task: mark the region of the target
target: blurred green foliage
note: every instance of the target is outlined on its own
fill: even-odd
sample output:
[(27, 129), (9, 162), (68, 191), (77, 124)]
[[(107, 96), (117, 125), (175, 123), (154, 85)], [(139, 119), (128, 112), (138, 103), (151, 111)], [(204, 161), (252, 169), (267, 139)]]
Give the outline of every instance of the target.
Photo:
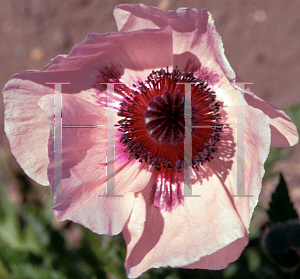
[(300, 128), (300, 104), (297, 104), (285, 110), (286, 114), (292, 119), (296, 126), (298, 130), (298, 134), (299, 134)]
[[(272, 166), (276, 161), (286, 158), (290, 155), (292, 154), (294, 147), (282, 148), (274, 148), (270, 147), (270, 152), (266, 161), (264, 165), (265, 167), (266, 172), (263, 178), (264, 181), (273, 176), (277, 173), (271, 172)], [(300, 130), (300, 104), (297, 104), (285, 110), (286, 114), (292, 119), (296, 126), (299, 134)]]
[[(124, 267), (126, 248), (122, 235), (111, 237), (98, 235), (79, 225), (68, 221), (63, 222), (61, 227), (55, 225), (54, 218), (51, 214), (51, 197), (46, 205), (34, 204), (29, 202), (17, 203), (10, 202), (7, 196), (7, 190), (1, 180), (0, 195), (0, 278), (11, 279), (75, 279), (79, 278), (100, 279), (105, 278), (109, 279), (126, 278)], [(231, 264), (224, 270), (217, 271), (197, 270), (192, 270), (177, 268), (167, 268), (153, 269), (143, 274), (140, 278), (145, 279), (152, 279), (215, 278), (249, 279), (260, 278), (298, 278), (296, 277), (286, 277), (286, 273), (268, 258), (262, 250), (260, 243), (261, 230), (259, 234), (251, 238), (249, 244), (238, 261)], [(70, 242), (74, 229), (80, 232), (79, 237)]]

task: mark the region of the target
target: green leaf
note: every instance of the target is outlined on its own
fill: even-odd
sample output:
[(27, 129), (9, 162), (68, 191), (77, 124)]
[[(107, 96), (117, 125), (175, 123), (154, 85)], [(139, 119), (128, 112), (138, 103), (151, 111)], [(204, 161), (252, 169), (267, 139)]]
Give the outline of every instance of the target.
[(33, 266), (33, 265), (26, 263), (16, 265), (15, 263), (12, 267), (13, 273), (13, 277), (11, 278), (22, 279), (42, 279), (40, 278), (47, 279), (66, 279), (66, 277), (60, 272), (53, 269), (49, 270), (46, 269), (42, 267)]
[(285, 110), (285, 111), (287, 114), (293, 121), (297, 127), (299, 132), (300, 128), (300, 104), (296, 104), (298, 105), (295, 105)]
[(280, 149), (281, 148), (272, 148), (271, 146), (269, 154), (264, 164), (265, 170), (266, 170), (265, 174), (263, 178), (264, 181), (275, 175), (276, 174), (272, 173), (271, 169), (274, 163), (279, 160), (284, 158)]
[(267, 210), (267, 211), (269, 218), (269, 223), (272, 224), (280, 222), (285, 222), (292, 219), (298, 219), (298, 215), (294, 208), (292, 203), (289, 198), (287, 186), (283, 177), (281, 173), (280, 176), (280, 180), (275, 191), (272, 195), (272, 198), (269, 206), (269, 210)]

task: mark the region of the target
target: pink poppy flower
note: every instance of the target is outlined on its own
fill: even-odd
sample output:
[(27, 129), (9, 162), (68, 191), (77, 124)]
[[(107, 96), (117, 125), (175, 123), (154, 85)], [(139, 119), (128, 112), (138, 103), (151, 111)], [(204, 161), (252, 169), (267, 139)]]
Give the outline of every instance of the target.
[[(240, 90), (236, 85), (230, 83), (237, 79), (225, 56), (221, 39), (215, 28), (211, 14), (207, 11), (183, 8), (168, 13), (150, 6), (122, 4), (116, 7), (114, 12), (119, 32), (103, 34), (88, 34), (82, 43), (74, 46), (69, 55), (59, 55), (40, 71), (30, 70), (13, 75), (3, 90), (5, 110), (5, 131), (9, 140), (12, 152), (23, 169), (31, 178), (43, 185), (50, 185), (54, 196), (53, 214), (60, 220), (68, 219), (81, 224), (99, 234), (115, 235), (122, 232), (127, 245), (127, 253), (125, 266), (129, 278), (136, 278), (148, 269), (164, 266), (220, 270), (237, 259), (247, 244), (250, 219), (260, 193), (265, 161), (271, 147), (290, 146), (297, 143), (298, 135), (294, 124), (283, 111), (257, 97), (253, 92)], [(62, 86), (62, 185), (56, 184), (54, 174), (54, 103), (53, 83), (69, 83)], [(190, 96), (191, 129), (191, 165), (184, 166), (186, 126), (184, 115), (187, 90), (184, 83), (193, 83)], [(106, 168), (112, 162), (107, 159), (108, 146), (113, 142), (115, 147), (114, 172), (107, 174)], [(114, 103), (107, 102), (107, 89), (105, 83), (115, 83)], [(189, 178), (193, 196), (184, 196), (187, 171), (191, 174)], [(107, 182), (114, 180), (114, 197), (106, 196)], [(243, 112), (242, 129), (237, 128), (239, 110)], [(243, 187), (243, 195), (237, 195), (237, 187)], [(244, 174), (242, 178), (236, 174), (242, 168)], [(244, 144), (237, 144), (240, 133)], [(103, 129), (112, 120), (114, 125)], [(237, 101), (242, 99), (242, 105), (237, 106)]]

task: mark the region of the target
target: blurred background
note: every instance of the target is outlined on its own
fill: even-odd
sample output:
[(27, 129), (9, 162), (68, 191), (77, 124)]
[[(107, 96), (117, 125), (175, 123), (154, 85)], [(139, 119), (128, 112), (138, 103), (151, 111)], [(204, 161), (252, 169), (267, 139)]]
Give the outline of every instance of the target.
[[(251, 89), (261, 98), (286, 111), (298, 126), (298, 132), (300, 125), (300, 14), (300, 1), (290, 0), (286, 1), (278, 0), (269, 1), (255, 0), (186, 0), (141, 1), (63, 0), (0, 0), (0, 86), (1, 90), (12, 74), (29, 69), (39, 69), (47, 64), (49, 60), (59, 54), (68, 54), (74, 44), (81, 42), (88, 33), (101, 33), (118, 31), (113, 16), (113, 6), (123, 3), (141, 3), (158, 7), (164, 10), (186, 7), (200, 9), (205, 8), (212, 13), (216, 27), (223, 40), (226, 55), (235, 72), (246, 82), (252, 82)], [(1, 100), (0, 108), (0, 278), (126, 278), (123, 266), (126, 250), (122, 236), (99, 236), (76, 224), (67, 221), (61, 222), (54, 218), (51, 213), (52, 199), (44, 196), (51, 193), (49, 188), (40, 186), (25, 175), (10, 152), (8, 141), (4, 133), (3, 118), (3, 104)], [(289, 219), (297, 219), (293, 207), (300, 213), (300, 150), (299, 144), (291, 148), (271, 149), (269, 158), (266, 163), (266, 172), (259, 204), (255, 212), (251, 228), (250, 243), (240, 259), (222, 271), (202, 271), (164, 268), (147, 272), (140, 278), (242, 278), (300, 278), (297, 259), (290, 259), (295, 264), (288, 266), (273, 259), (261, 247), (262, 237), (271, 227), (270, 223), (285, 222)], [(280, 206), (286, 209), (286, 219), (276, 220), (268, 210), (270, 201), (276, 199), (276, 195), (271, 196), (277, 186), (280, 195), (286, 196), (286, 203), (279, 205), (274, 200), (274, 208)], [(283, 181), (279, 181), (279, 173), (282, 173), (287, 185)]]

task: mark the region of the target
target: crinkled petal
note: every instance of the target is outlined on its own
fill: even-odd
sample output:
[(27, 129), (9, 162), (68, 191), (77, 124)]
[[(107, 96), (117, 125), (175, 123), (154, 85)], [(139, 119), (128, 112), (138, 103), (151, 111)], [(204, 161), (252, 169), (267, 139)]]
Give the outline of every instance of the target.
[(211, 14), (204, 9), (200, 11), (195, 9), (181, 8), (174, 11), (165, 12), (157, 8), (146, 6), (142, 4), (136, 5), (122, 4), (115, 7), (114, 14), (117, 24), (119, 30), (128, 32), (148, 28), (156, 29), (171, 26), (173, 30), (173, 52), (174, 56), (173, 63), (173, 67), (178, 66), (179, 70), (202, 71), (206, 68), (217, 72), (220, 67), (230, 81), (235, 79), (235, 74), (224, 54), (223, 44), (220, 36), (216, 30)]
[(117, 25), (119, 31), (131, 32), (143, 29), (158, 29), (163, 28), (169, 25), (175, 30), (179, 32), (189, 32), (193, 31), (197, 28), (206, 28), (201, 25), (202, 17), (206, 17), (202, 13), (206, 13), (205, 9), (201, 10), (200, 12), (196, 9), (180, 8), (176, 10), (166, 12), (158, 8), (152, 6), (148, 6), (143, 4), (120, 4), (115, 7), (113, 12)]
[[(243, 109), (245, 114), (244, 129), (244, 138), (242, 132), (244, 128), (237, 126), (233, 128), (234, 142), (238, 142), (236, 136), (245, 139), (241, 142), (245, 143), (237, 146), (237, 160), (234, 159), (232, 169), (224, 182), (230, 194), (238, 196), (232, 198), (235, 207), (246, 228), (248, 229), (250, 225), (250, 220), (254, 209), (257, 204), (262, 184), (262, 180), (264, 173), (264, 163), (268, 156), (271, 142), (271, 134), (269, 124), (270, 122), (269, 117), (259, 110), (250, 106), (245, 106)], [(218, 165), (221, 165), (220, 157), (216, 157), (212, 162), (211, 167), (214, 171), (218, 171)], [(240, 175), (244, 169), (244, 178)], [(240, 195), (237, 191), (241, 191), (241, 197)]]
[[(53, 59), (43, 70), (52, 71), (81, 69), (82, 78), (80, 82), (90, 84), (90, 79), (96, 75), (94, 73), (103, 74), (103, 82), (107, 82), (111, 79), (116, 78), (120, 78), (124, 73), (125, 69), (137, 71), (142, 71), (146, 69), (150, 70), (167, 66), (172, 64), (172, 32), (171, 28), (165, 28), (161, 30), (141, 30), (137, 32), (127, 33), (122, 32), (101, 34), (92, 33), (87, 35), (83, 42), (74, 46), (68, 56), (59, 56)], [(109, 69), (112, 64), (114, 69)]]
[[(258, 97), (249, 87), (245, 90), (241, 89), (242, 84), (238, 85), (232, 84), (236, 89), (243, 92), (245, 100), (247, 104), (262, 111), (268, 116), (270, 120), (271, 136), (271, 147), (286, 147), (295, 145), (299, 141), (299, 136), (297, 130), (297, 128), (291, 119), (287, 115), (284, 111)], [(244, 83), (238, 75), (235, 82)]]
[[(209, 164), (205, 164), (194, 173), (193, 194), (200, 194), (202, 197), (184, 197), (184, 205), (179, 205), (170, 211), (160, 210), (151, 204), (151, 190), (156, 181), (156, 176), (154, 175), (145, 189), (137, 195), (130, 218), (123, 231), (124, 236), (127, 246), (127, 254), (125, 266), (130, 278), (135, 278), (149, 268), (165, 266), (177, 267), (223, 269), (231, 262), (237, 259), (248, 242), (248, 232), (251, 216), (254, 208), (257, 203), (264, 172), (263, 164), (267, 157), (270, 145), (270, 137), (269, 120), (267, 116), (257, 109), (245, 106), (245, 131), (244, 135), (245, 147), (245, 170), (244, 177), (237, 176), (237, 165), (243, 165), (241, 150), (237, 150), (236, 128), (226, 129), (218, 145), (218, 152)], [(237, 185), (242, 183), (245, 196), (232, 196), (237, 194)], [(256, 123), (260, 123), (262, 128), (257, 127)]]
[[(195, 31), (187, 32), (174, 31), (173, 38), (173, 44), (174, 48), (173, 51), (174, 55), (173, 64), (174, 66), (178, 65), (179, 69), (192, 71), (201, 78), (202, 78), (204, 71), (210, 71), (210, 75), (216, 76), (216, 81), (220, 80), (224, 74), (228, 80), (231, 81), (235, 79), (235, 74), (228, 61), (225, 55), (222, 41), (220, 36), (216, 30), (213, 19), (211, 14), (205, 10), (197, 11), (197, 19), (195, 22)], [(177, 14), (181, 18), (186, 18), (188, 13), (190, 12), (189, 9), (182, 10)]]
[[(250, 220), (254, 209), (257, 204), (259, 194), (261, 190), (262, 178), (264, 174), (264, 163), (268, 155), (270, 140), (270, 129), (268, 128), (269, 120), (263, 113), (256, 109), (247, 106), (245, 109), (245, 132), (244, 136), (245, 144), (245, 163), (244, 167), (245, 173), (244, 181), (246, 186), (242, 187), (245, 196), (233, 197), (232, 201), (245, 227), (248, 231), (250, 224)], [(209, 269), (216, 270), (226, 268), (229, 263), (238, 259), (241, 253), (248, 242), (248, 237), (244, 237), (238, 239), (229, 245), (221, 249), (210, 255), (208, 255), (191, 264), (184, 266), (184, 268), (199, 269)], [(236, 171), (237, 167), (236, 163), (242, 164), (241, 151), (237, 152), (238, 162), (235, 161), (232, 167), (231, 173), (224, 182), (228, 192), (232, 195), (237, 195), (237, 187), (238, 183), (244, 183), (237, 175)], [(221, 173), (220, 166), (220, 157), (217, 156), (212, 162), (211, 168), (217, 173)], [(265, 127), (262, 129), (258, 128), (256, 123), (260, 123), (260, 127)], [(234, 183), (235, 178), (236, 178), (236, 182)]]
[[(119, 156), (116, 156), (115, 165), (114, 190), (116, 195), (123, 195), (123, 197), (103, 197), (106, 193), (106, 180), (111, 178), (107, 177), (106, 168), (106, 163), (107, 157), (106, 152), (107, 142), (115, 143), (113, 138), (107, 140), (107, 128), (70, 128), (76, 125), (106, 125), (106, 110), (74, 95), (62, 94), (62, 108), (63, 114), (62, 121), (62, 125), (67, 127), (62, 127), (62, 163), (61, 167), (62, 173), (62, 181), (56, 181), (55, 178), (59, 175), (54, 158), (54, 124), (53, 103), (54, 99), (52, 95), (46, 95), (39, 100), (39, 104), (47, 116), (50, 129), (50, 135), (48, 148), (50, 163), (48, 169), (48, 175), (54, 198), (53, 214), (60, 219), (69, 219), (82, 224), (87, 227), (98, 233), (116, 234), (120, 232), (131, 211), (133, 203), (134, 192), (142, 190), (151, 176), (151, 172), (144, 168), (142, 164), (134, 160), (119, 160)], [(102, 220), (97, 222), (97, 217)], [(118, 136), (115, 139), (118, 143)], [(117, 152), (121, 153), (116, 147)], [(92, 216), (89, 215), (93, 212)]]
[(69, 55), (59, 55), (40, 71), (31, 70), (14, 75), (6, 85), (3, 91), (5, 118), (5, 130), (13, 153), (20, 165), (31, 178), (44, 185), (50, 185), (47, 176), (47, 167), (49, 163), (47, 149), (49, 134), (50, 130), (47, 124), (47, 119), (44, 113), (38, 105), (38, 100), (44, 95), (53, 95), (53, 85), (45, 83), (71, 83), (62, 87), (62, 93), (77, 94), (83, 99), (100, 106), (106, 106), (106, 86), (98, 83), (117, 82), (122, 78), (128, 84), (139, 79), (145, 80), (147, 71), (157, 68), (165, 67), (172, 64), (172, 32), (166, 28), (162, 30), (144, 30), (129, 34), (122, 33), (94, 34), (89, 34), (81, 44), (75, 45)]
[(166, 20), (165, 12), (155, 7), (147, 6), (143, 4), (123, 4), (117, 5), (114, 9), (113, 14), (115, 18), (118, 30), (125, 32), (130, 32), (143, 29), (157, 29), (162, 28), (168, 25), (167, 18)]
[(297, 128), (291, 119), (287, 115), (284, 111), (269, 103), (263, 100), (257, 96), (251, 91), (247, 90), (245, 94), (245, 99), (248, 104), (253, 107), (259, 109), (266, 114), (270, 118), (271, 140), (271, 147), (286, 147), (296, 145), (299, 139), (299, 136), (297, 130)]
[(46, 116), (38, 106), (37, 103), (40, 97), (48, 93), (48, 88), (40, 86), (30, 80), (22, 80), (22, 75), (15, 76), (8, 82), (3, 90), (4, 108), (5, 115), (4, 124), (5, 132), (9, 140), (11, 150), (19, 164), (24, 170), (26, 174), (42, 185), (49, 185), (47, 177), (47, 168), (49, 161), (47, 151), (48, 150), (47, 146), (49, 135), (49, 129)]
[(123, 231), (123, 233), (127, 246), (127, 255), (125, 265), (129, 278), (135, 278), (145, 271), (150, 268), (165, 266), (177, 267), (184, 266), (197, 261), (204, 256), (209, 255), (228, 245), (238, 239), (243, 237), (247, 237), (247, 233), (228, 196), (226, 190), (219, 184), (217, 176), (211, 178), (211, 186), (204, 182), (201, 186), (199, 182), (193, 185), (193, 189), (198, 188), (197, 194), (201, 193), (201, 197), (185, 197), (184, 206), (178, 206), (170, 212), (161, 210), (156, 207), (151, 205), (150, 199), (151, 191), (151, 185), (144, 190), (136, 199), (129, 222)]
[(203, 257), (198, 261), (183, 267), (183, 268), (196, 269), (201, 269), (218, 270), (223, 269), (227, 267), (229, 262), (230, 263), (236, 261), (240, 256), (243, 250), (248, 243), (248, 237), (244, 237), (236, 240), (227, 246), (221, 249), (210, 255), (208, 255)]
[[(67, 219), (73, 221), (82, 225), (88, 228), (94, 232), (99, 234), (103, 234), (114, 235), (119, 234), (123, 229), (124, 225), (128, 218), (132, 210), (133, 205), (135, 197), (135, 194), (131, 192), (124, 195), (120, 197), (107, 197), (99, 196), (96, 194), (92, 197), (77, 210), (72, 213)], [(59, 206), (55, 206), (52, 211), (56, 215), (55, 213), (60, 210)]]

